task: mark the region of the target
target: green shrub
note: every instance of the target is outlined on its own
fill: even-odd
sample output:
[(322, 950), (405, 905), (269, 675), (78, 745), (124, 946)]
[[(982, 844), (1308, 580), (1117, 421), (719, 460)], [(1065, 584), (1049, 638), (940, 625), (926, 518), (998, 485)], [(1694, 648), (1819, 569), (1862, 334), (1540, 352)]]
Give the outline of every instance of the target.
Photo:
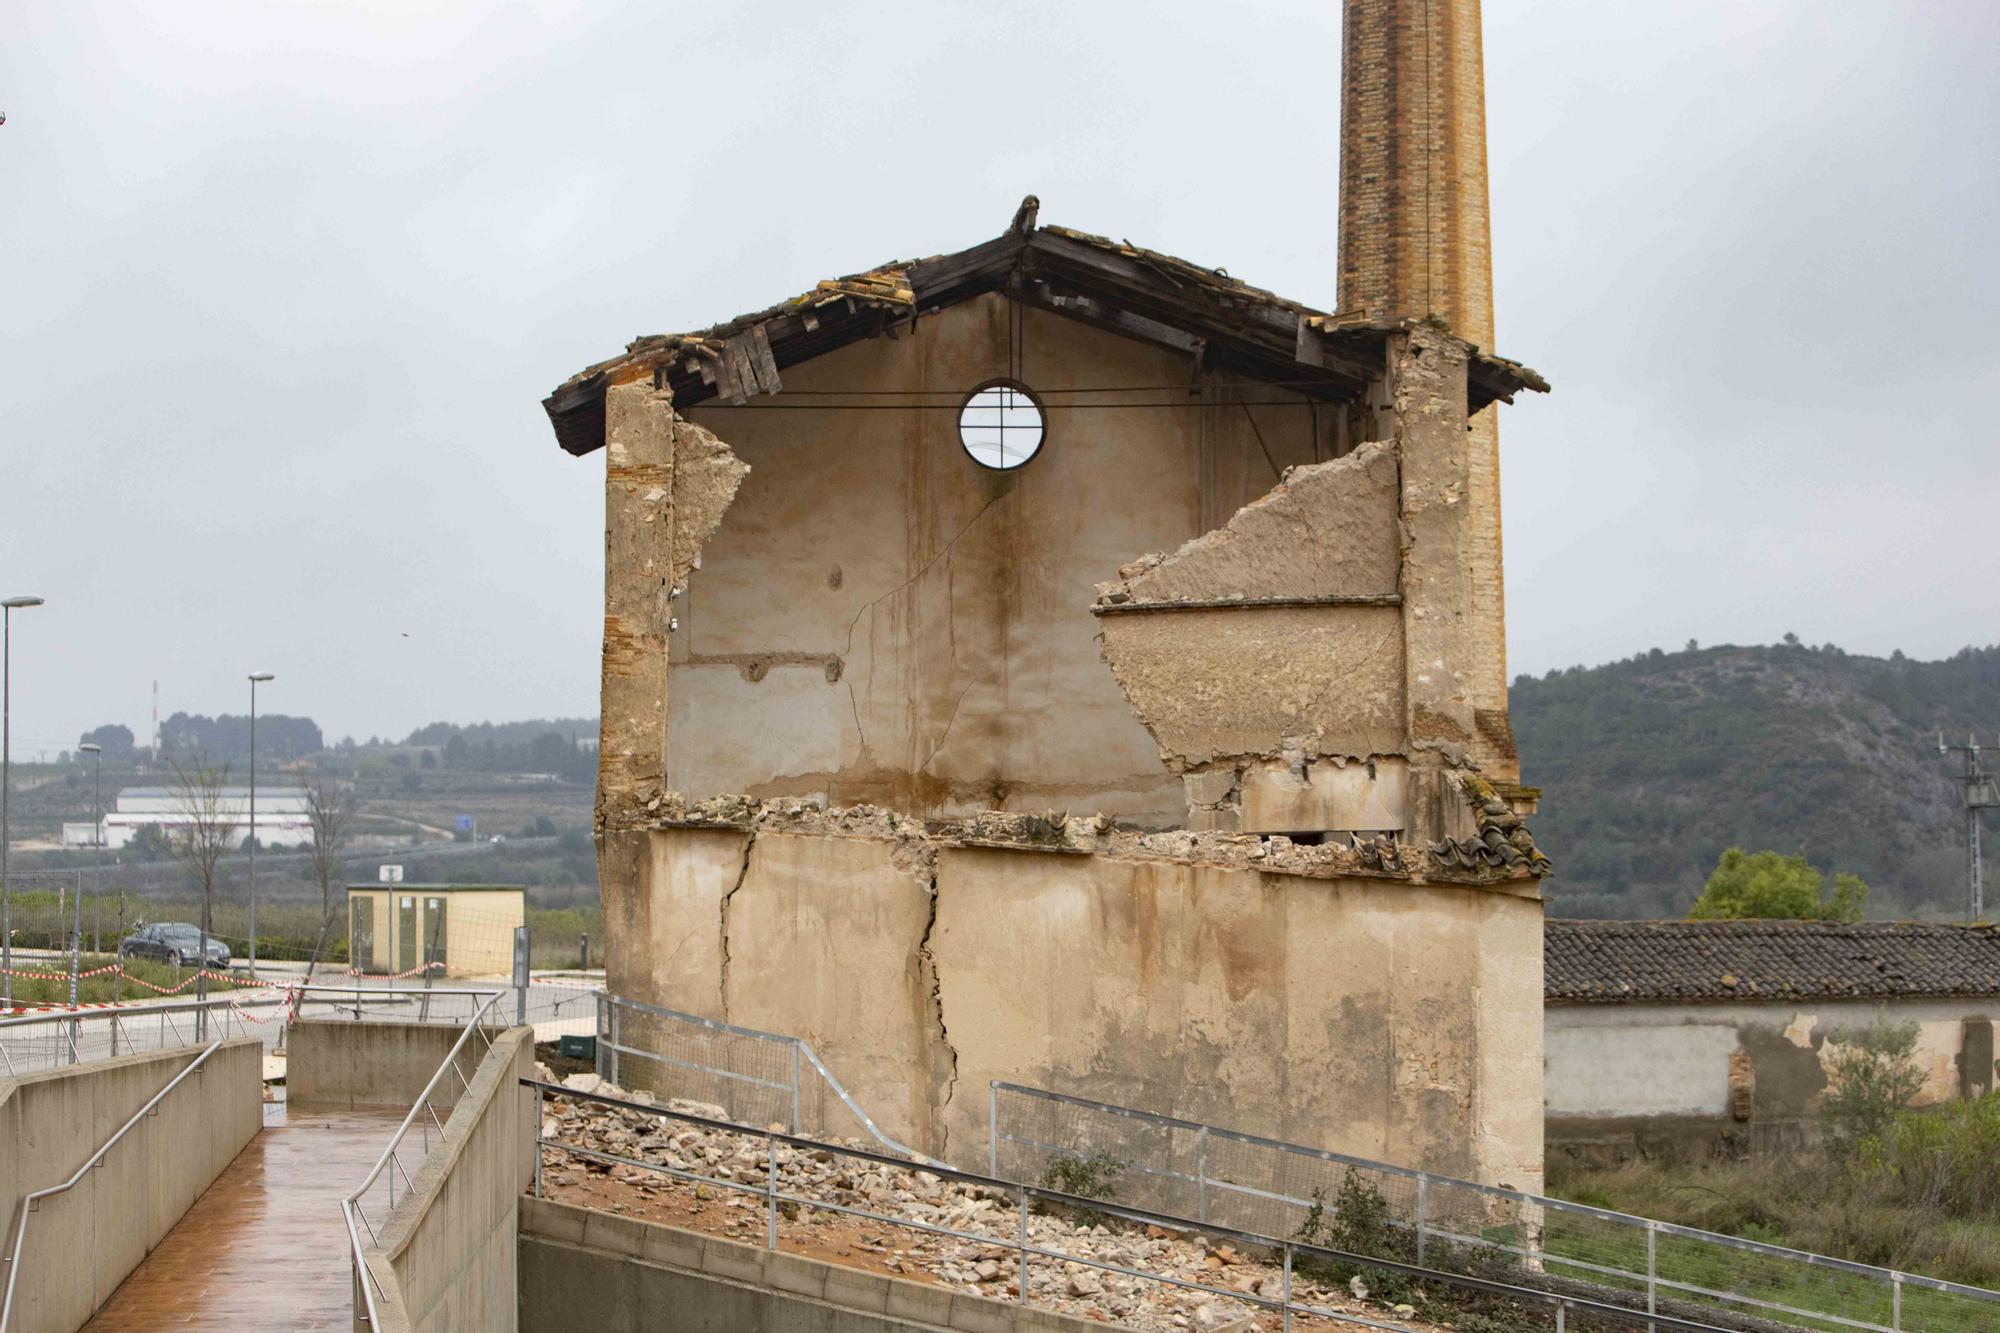
[(1879, 1134), (1897, 1114), (1905, 1110), (1922, 1089), (1926, 1078), (1914, 1059), (1921, 1031), (1915, 1022), (1895, 1023), (1880, 1021), (1863, 1028), (1838, 1030), (1831, 1035), (1836, 1048), (1828, 1058), (1830, 1088), (1825, 1098), (1824, 1113), (1837, 1145), (1850, 1150), (1862, 1140)]
[(2000, 1221), (2000, 1095), (1989, 1095), (1921, 1110), (1906, 1110), (1894, 1115), (1860, 1143), (1856, 1153), (1856, 1170), (1886, 1197), (1905, 1206), (1958, 1219)]
[(1787, 856), (1770, 850), (1748, 854), (1733, 846), (1724, 851), (1689, 915), (1694, 920), (1741, 919), (1786, 919), (1859, 921), (1867, 893), (1867, 885), (1855, 875), (1836, 874), (1832, 895), (1828, 895), (1824, 876), (1801, 856)]
[[(1350, 1166), (1330, 1206), (1322, 1189), (1315, 1189), (1308, 1212), (1293, 1238), (1305, 1244), (1407, 1263), (1415, 1263), (1415, 1244), (1412, 1229), (1399, 1223), (1375, 1184)], [(1344, 1285), (1359, 1275), (1373, 1296), (1388, 1302), (1399, 1301), (1411, 1292), (1412, 1280), (1403, 1275), (1343, 1261), (1328, 1261), (1305, 1255), (1299, 1262), (1299, 1272), (1330, 1285)]]
[[(1082, 1198), (1108, 1200), (1116, 1199), (1116, 1182), (1130, 1163), (1109, 1154), (1056, 1154), (1045, 1169), (1039, 1183), (1043, 1188)], [(1058, 1204), (1037, 1204), (1035, 1210), (1064, 1217), (1081, 1225), (1102, 1225), (1112, 1220), (1097, 1211)]]

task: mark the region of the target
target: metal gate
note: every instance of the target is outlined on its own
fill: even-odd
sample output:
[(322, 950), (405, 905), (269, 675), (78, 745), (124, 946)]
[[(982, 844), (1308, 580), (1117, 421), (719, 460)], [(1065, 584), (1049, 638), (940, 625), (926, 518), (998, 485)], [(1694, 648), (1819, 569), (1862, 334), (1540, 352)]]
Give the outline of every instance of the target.
[(396, 934), (397, 972), (407, 973), (416, 967), (417, 925), (415, 896), (398, 896)]
[(442, 896), (431, 896), (424, 899), (424, 931), (425, 939), (424, 960), (427, 965), (441, 962), (446, 958), (447, 899)]

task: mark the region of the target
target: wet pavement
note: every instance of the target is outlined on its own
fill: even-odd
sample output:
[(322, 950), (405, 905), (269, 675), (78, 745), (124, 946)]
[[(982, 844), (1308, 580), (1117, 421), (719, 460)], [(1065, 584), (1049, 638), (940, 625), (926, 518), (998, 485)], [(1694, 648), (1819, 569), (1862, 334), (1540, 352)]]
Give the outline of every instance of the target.
[(281, 1104), (266, 1107), (266, 1125), (84, 1328), (92, 1333), (203, 1327), (237, 1330), (348, 1330), (352, 1328), (352, 1265), (339, 1199), (360, 1182), (390, 1139), (403, 1113), (392, 1110), (289, 1110)]

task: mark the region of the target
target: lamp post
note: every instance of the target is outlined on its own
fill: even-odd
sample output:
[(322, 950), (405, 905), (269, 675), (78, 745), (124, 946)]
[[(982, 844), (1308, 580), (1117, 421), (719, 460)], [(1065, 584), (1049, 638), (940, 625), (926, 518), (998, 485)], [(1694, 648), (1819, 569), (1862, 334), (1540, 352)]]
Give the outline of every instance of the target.
[[(94, 813), (93, 842), (95, 853), (94, 886), (101, 899), (101, 854), (103, 839), (103, 819), (101, 807), (101, 745), (84, 741), (78, 746), (79, 751), (94, 756), (93, 809)], [(76, 900), (72, 947), (72, 965), (69, 1000), (73, 1011), (79, 1003), (80, 951), (82, 911), (80, 887)], [(71, 1059), (73, 1064), (80, 1058), (78, 1052), (80, 1024), (72, 1021)]]
[(256, 685), (274, 680), (274, 674), (270, 672), (254, 672), (248, 675), (250, 686), (249, 842), (249, 972), (253, 981), (257, 974), (257, 937), (256, 914), (257, 899), (255, 858), (257, 849), (256, 810)]
[(7, 859), (10, 834), (8, 822), (11, 784), (11, 611), (43, 605), (42, 597), (22, 595), (0, 599), (0, 1007), (12, 1007), (11, 887), (7, 872)]

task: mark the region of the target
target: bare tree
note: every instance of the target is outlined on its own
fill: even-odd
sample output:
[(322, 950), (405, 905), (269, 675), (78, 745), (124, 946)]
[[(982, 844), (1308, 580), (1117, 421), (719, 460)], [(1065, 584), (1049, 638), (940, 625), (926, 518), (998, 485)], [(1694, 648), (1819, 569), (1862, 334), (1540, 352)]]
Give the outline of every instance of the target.
[(306, 788), (305, 805), (312, 833), (311, 854), (312, 870), (320, 888), (322, 916), (318, 937), (305, 975), (309, 981), (324, 949), (338, 908), (334, 901), (334, 887), (341, 871), (339, 848), (360, 808), (360, 803), (351, 789), (343, 790), (335, 779), (319, 778)]
[[(208, 944), (212, 923), (212, 901), (220, 860), (235, 844), (238, 823), (225, 798), (229, 766), (212, 762), (198, 751), (187, 762), (169, 759), (178, 826), (168, 840), (173, 857), (187, 867), (202, 893), (200, 956), (197, 960), (197, 1000), (207, 999)], [(198, 1013), (196, 1026), (205, 1034), (205, 1010)]]

